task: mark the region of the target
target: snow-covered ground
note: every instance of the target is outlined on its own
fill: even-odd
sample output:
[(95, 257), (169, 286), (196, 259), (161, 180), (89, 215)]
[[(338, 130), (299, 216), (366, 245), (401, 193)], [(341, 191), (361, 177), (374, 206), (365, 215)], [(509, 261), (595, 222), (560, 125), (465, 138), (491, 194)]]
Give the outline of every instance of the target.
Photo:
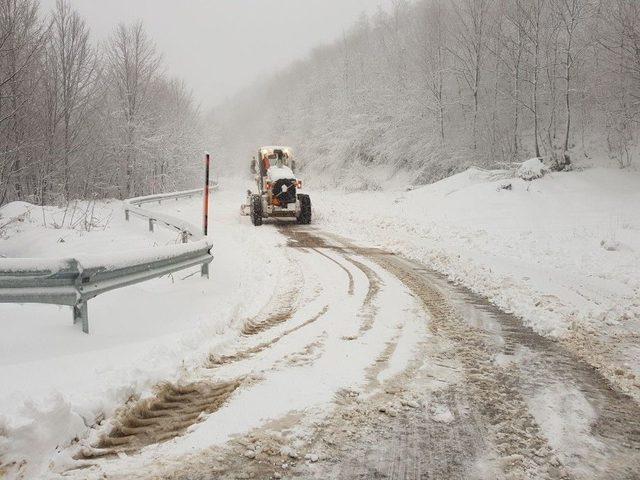
[[(274, 247), (282, 241), (277, 233), (269, 230), (253, 231), (239, 215), (239, 192), (214, 192), (211, 223), (214, 252), (211, 280), (201, 279), (197, 268), (102, 295), (89, 302), (90, 335), (85, 335), (73, 324), (71, 308), (45, 305), (0, 305), (0, 450), (3, 454), (3, 462), (29, 460), (29, 472), (36, 472), (53, 457), (56, 449), (85, 434), (89, 426), (102, 416), (109, 416), (131, 396), (143, 394), (159, 382), (175, 380), (212, 349), (237, 337), (238, 332), (227, 327), (238, 317), (248, 316), (259, 310), (272, 293), (271, 276), (252, 260), (267, 254), (275, 270), (286, 267), (285, 258)], [(94, 205), (80, 204), (71, 220), (72, 209), (44, 208), (17, 202), (0, 209), (0, 225), (6, 225), (0, 237), (0, 255), (8, 257), (66, 257), (153, 248), (181, 242), (175, 232), (158, 227), (150, 234), (145, 221), (134, 216), (126, 223), (121, 202), (113, 201)], [(202, 200), (196, 198), (152, 207), (198, 225)], [(90, 228), (84, 220), (87, 207), (94, 212)]]
[[(271, 224), (256, 229), (238, 211), (248, 182), (229, 179), (213, 197), (211, 216), (215, 258), (210, 281), (201, 279), (195, 269), (102, 295), (89, 303), (91, 336), (73, 326), (69, 308), (42, 305), (0, 305), (0, 465), (26, 460), (26, 479), (69, 461), (67, 445), (76, 437), (84, 439), (95, 423), (134, 397), (151, 395), (151, 388), (163, 382), (244, 379), (233, 401), (180, 440), (146, 450), (123, 463), (140, 471), (171, 456), (194, 452), (297, 410), (305, 412), (308, 424), (322, 417), (337, 391), (357, 387), (391, 340), (397, 347), (385, 370), (375, 373), (381, 383), (404, 369), (414, 353), (416, 343), (428, 338), (417, 300), (391, 274), (364, 258), (346, 260), (329, 249), (310, 256), (305, 249), (284, 249), (287, 239)], [(565, 173), (551, 173), (530, 182), (512, 178), (506, 173), (473, 169), (424, 188), (354, 193), (312, 191), (314, 228), (348, 237), (360, 243), (403, 254), (443, 273), (517, 315), (538, 332), (557, 339), (600, 371), (617, 387), (640, 399), (640, 352), (636, 343), (640, 332), (640, 174), (625, 170), (597, 169)], [(76, 209), (72, 222), (62, 209), (15, 203), (0, 209), (0, 255), (11, 257), (60, 257), (151, 248), (180, 242), (175, 233), (158, 228), (151, 234), (142, 219), (125, 222), (119, 201), (97, 203), (89, 226), (84, 220), (87, 203)], [(195, 199), (157, 205), (164, 213), (198, 224), (202, 201)], [(258, 318), (275, 305), (275, 318), (286, 317), (285, 323), (270, 325), (264, 336), (242, 337), (246, 319)], [(234, 361), (212, 372), (204, 365), (209, 354), (236, 356)], [(115, 461), (94, 472), (127, 472)], [(385, 288), (371, 301), (375, 275)], [(547, 412), (534, 401), (542, 423)], [(371, 319), (360, 309), (370, 301)], [(349, 320), (373, 322), (365, 328)], [(259, 352), (245, 357), (237, 352)]]
[(451, 279), (485, 296), (504, 310), (518, 315), (537, 332), (558, 338), (602, 372), (610, 381), (640, 399), (640, 352), (637, 342), (640, 331), (640, 173), (628, 170), (593, 168), (582, 171), (548, 174), (541, 179), (525, 181), (508, 173), (471, 169), (431, 185), (407, 191), (364, 192), (348, 194), (333, 192), (314, 193), (315, 223), (322, 228), (405, 255), (445, 274)]

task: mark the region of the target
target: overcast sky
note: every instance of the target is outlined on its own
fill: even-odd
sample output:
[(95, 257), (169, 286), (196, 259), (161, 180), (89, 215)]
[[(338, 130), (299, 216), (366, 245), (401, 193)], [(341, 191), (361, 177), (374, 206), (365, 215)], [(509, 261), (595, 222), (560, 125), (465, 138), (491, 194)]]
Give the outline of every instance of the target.
[[(87, 20), (95, 40), (103, 40), (110, 34), (117, 23), (141, 20), (158, 45), (169, 73), (184, 78), (192, 88), (197, 98), (205, 108), (213, 106), (272, 70), (286, 66), (291, 61), (303, 57), (315, 46), (336, 39), (357, 20), (362, 12), (375, 13), (378, 7), (387, 7), (392, 0), (70, 0)], [(43, 9), (48, 10), (55, 4), (55, 0), (41, 0)]]

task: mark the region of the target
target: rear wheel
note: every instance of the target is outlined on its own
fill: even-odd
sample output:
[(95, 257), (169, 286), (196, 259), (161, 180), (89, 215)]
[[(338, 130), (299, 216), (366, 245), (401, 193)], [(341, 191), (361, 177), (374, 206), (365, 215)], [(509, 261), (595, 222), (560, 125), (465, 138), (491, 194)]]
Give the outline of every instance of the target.
[(252, 222), (254, 226), (261, 226), (263, 222), (263, 215), (262, 200), (260, 195), (255, 194), (251, 196), (250, 210), (250, 214)]
[(305, 194), (300, 194), (297, 196), (300, 204), (300, 211), (297, 217), (297, 224), (307, 225), (311, 223), (312, 213), (311, 205), (311, 201), (309, 196)]

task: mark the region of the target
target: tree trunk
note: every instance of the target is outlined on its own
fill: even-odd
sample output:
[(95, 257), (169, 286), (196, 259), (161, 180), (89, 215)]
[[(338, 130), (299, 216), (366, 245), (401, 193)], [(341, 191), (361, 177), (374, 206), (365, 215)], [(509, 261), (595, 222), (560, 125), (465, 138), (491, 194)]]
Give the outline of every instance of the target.
[(570, 66), (571, 68), (571, 37), (569, 38), (567, 48), (566, 61), (565, 80), (566, 84), (565, 95), (566, 119), (566, 124), (563, 155), (564, 165), (568, 165), (571, 163), (569, 153), (568, 154), (571, 125), (571, 106), (570, 99), (571, 77)]
[(534, 70), (533, 95), (533, 100), (532, 102), (534, 118), (534, 134), (535, 156), (540, 159), (541, 155), (540, 153), (539, 136), (538, 106), (538, 91), (539, 69), (539, 35), (540, 21), (539, 16), (540, 14), (538, 9), (537, 15), (538, 14), (536, 26), (535, 47)]

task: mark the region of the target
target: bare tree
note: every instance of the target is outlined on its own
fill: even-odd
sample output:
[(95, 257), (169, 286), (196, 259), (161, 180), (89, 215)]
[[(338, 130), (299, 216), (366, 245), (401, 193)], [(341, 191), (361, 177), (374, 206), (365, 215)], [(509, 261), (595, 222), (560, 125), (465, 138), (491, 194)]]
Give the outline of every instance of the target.
[[(533, 136), (534, 153), (535, 157), (541, 157), (540, 138), (540, 119), (539, 106), (540, 74), (544, 65), (541, 59), (543, 53), (543, 24), (547, 7), (547, 0), (514, 0), (512, 13), (507, 16), (515, 31), (515, 39), (511, 40), (513, 55), (515, 59), (512, 63), (513, 67), (515, 104), (521, 105), (530, 112), (533, 118)], [(514, 138), (516, 159), (518, 154), (517, 141), (517, 130), (519, 117), (517, 106), (514, 109), (515, 129)], [(523, 81), (530, 85), (530, 96), (528, 100), (522, 95), (520, 86)]]
[(506, 3), (502, 5), (507, 11), (504, 24), (494, 35), (498, 35), (498, 41), (493, 53), (503, 64), (508, 76), (507, 81), (508, 87), (503, 90), (504, 96), (510, 96), (512, 105), (512, 138), (510, 143), (512, 159), (518, 159), (520, 151), (520, 130), (522, 101), (522, 78), (524, 58), (526, 54), (524, 29), (521, 10), (515, 6), (510, 7)]
[(91, 43), (88, 27), (81, 16), (71, 8), (67, 0), (58, 0), (48, 17), (38, 11), (39, 0), (0, 0), (0, 204), (16, 199), (42, 203), (64, 199), (101, 196), (127, 196), (139, 191), (192, 186), (190, 163), (196, 151), (202, 147), (200, 113), (187, 88), (182, 82), (166, 78), (160, 70), (160, 57), (141, 25), (119, 26), (102, 52)]
[(632, 160), (631, 144), (634, 140), (634, 132), (637, 128), (640, 102), (640, 30), (640, 4), (631, 0), (616, 0), (609, 2), (601, 2), (600, 6), (604, 19), (596, 33), (597, 42), (605, 51), (606, 64), (610, 66), (612, 75), (607, 77), (606, 89), (610, 94), (604, 98), (603, 106), (606, 116), (607, 137), (606, 138), (610, 153), (617, 159), (621, 168), (630, 165)]
[(586, 51), (588, 43), (584, 38), (579, 42), (580, 30), (589, 14), (591, 5), (590, 0), (558, 0), (553, 2), (555, 14), (559, 20), (564, 44), (564, 61), (563, 59), (565, 88), (564, 92), (566, 125), (563, 146), (563, 164), (558, 166), (562, 167), (571, 163), (569, 152), (570, 139), (572, 123), (571, 96), (573, 76), (577, 62), (581, 55)]
[(37, 65), (46, 35), (46, 26), (39, 20), (37, 0), (0, 0), (0, 205), (4, 202), (12, 189), (17, 198), (23, 197), (27, 170), (30, 166), (27, 162), (27, 152), (32, 138), (28, 131), (33, 131), (34, 123), (28, 112), (29, 108), (33, 108), (32, 100), (37, 88), (38, 78)]
[(153, 83), (159, 72), (161, 57), (157, 52), (155, 46), (145, 33), (142, 22), (131, 26), (122, 24), (117, 27), (109, 43), (107, 52), (108, 70), (108, 79), (113, 90), (122, 123), (120, 127), (123, 136), (124, 150), (123, 154), (125, 179), (121, 195), (126, 196), (132, 195), (134, 190), (134, 174), (139, 151), (142, 146), (142, 136), (146, 120), (145, 116), (149, 109), (150, 93)]
[(435, 104), (435, 108), (429, 108), (437, 113), (440, 140), (444, 145), (446, 141), (445, 134), (445, 110), (444, 85), (447, 68), (448, 56), (446, 49), (447, 38), (445, 30), (445, 12), (441, 0), (434, 0), (433, 2), (424, 4), (420, 11), (420, 15), (416, 16), (415, 35), (417, 57), (417, 62), (422, 72), (425, 86)]
[(458, 21), (456, 33), (456, 45), (448, 49), (457, 60), (457, 72), (471, 92), (473, 100), (472, 132), (473, 138), (473, 150), (477, 150), (477, 129), (480, 91), (489, 31), (490, 9), (494, 0), (461, 0), (454, 4), (453, 10)]
[[(71, 170), (79, 149), (83, 144), (82, 133), (86, 131), (87, 112), (95, 94), (98, 72), (97, 57), (89, 42), (89, 32), (84, 21), (77, 12), (72, 10), (67, 0), (58, 0), (52, 16), (52, 26), (46, 50), (46, 70), (48, 118), (49, 153), (56, 157), (56, 162), (62, 162), (62, 190), (67, 201), (71, 194)], [(42, 189), (46, 190), (46, 182)]]

